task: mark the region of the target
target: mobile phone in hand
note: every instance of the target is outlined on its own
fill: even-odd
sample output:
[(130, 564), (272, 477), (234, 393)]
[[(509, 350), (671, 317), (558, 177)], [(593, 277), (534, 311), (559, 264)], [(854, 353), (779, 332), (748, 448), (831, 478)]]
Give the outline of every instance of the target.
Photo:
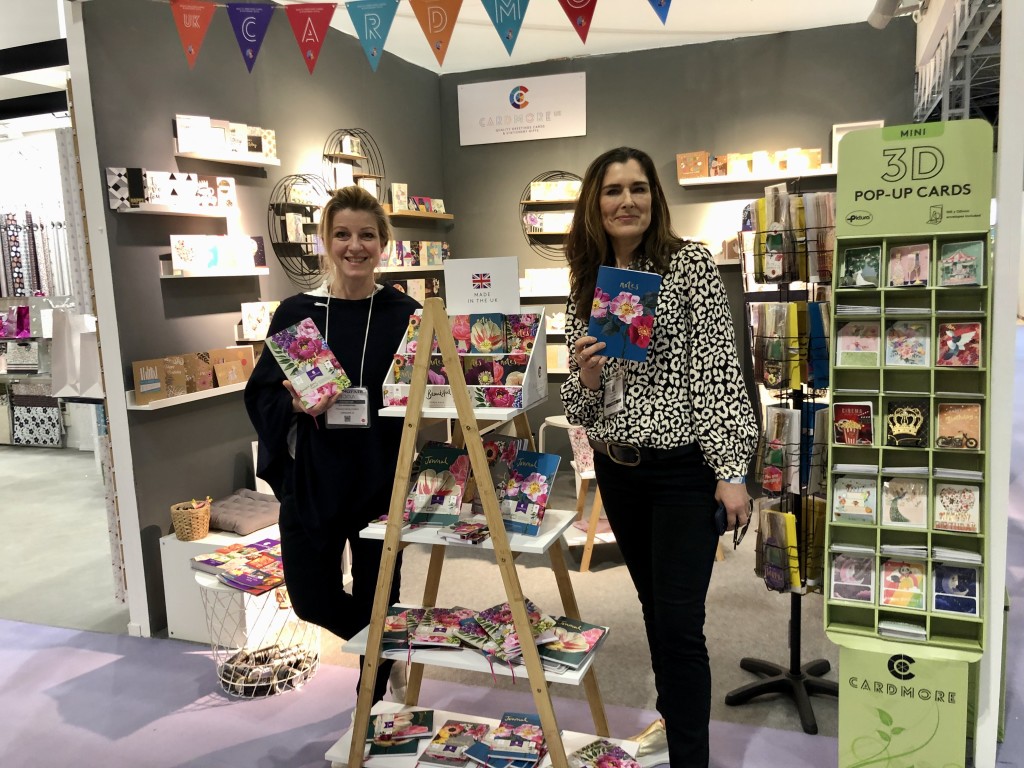
[(714, 514), (714, 520), (717, 533), (720, 537), (726, 533), (728, 525), (728, 519), (725, 507), (721, 502), (719, 502)]

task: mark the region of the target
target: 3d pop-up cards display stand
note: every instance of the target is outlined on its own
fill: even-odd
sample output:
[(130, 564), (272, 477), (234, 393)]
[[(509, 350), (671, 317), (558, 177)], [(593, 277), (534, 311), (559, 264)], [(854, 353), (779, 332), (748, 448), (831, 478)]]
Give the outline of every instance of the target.
[(825, 630), (840, 647), (839, 765), (850, 768), (900, 756), (909, 762), (964, 766), (968, 731), (968, 665), (983, 655), (986, 619), (982, 609), (986, 582), (986, 539), (999, 533), (988, 528), (989, 424), (1004, 415), (988, 403), (993, 269), (989, 235), (993, 139), (991, 126), (980, 119), (861, 130), (843, 137), (837, 199), (837, 264), (833, 280), (832, 406), (827, 539)]

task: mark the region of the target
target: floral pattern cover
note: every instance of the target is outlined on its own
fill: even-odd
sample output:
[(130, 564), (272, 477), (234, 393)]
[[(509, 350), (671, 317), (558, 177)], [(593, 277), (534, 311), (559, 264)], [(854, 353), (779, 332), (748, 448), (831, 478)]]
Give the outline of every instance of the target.
[(276, 333), (267, 339), (267, 343), (275, 359), (299, 396), (302, 403), (307, 409), (315, 407), (322, 399), (330, 397), (351, 386), (351, 381), (329, 347), (311, 318), (306, 318), (297, 324)]

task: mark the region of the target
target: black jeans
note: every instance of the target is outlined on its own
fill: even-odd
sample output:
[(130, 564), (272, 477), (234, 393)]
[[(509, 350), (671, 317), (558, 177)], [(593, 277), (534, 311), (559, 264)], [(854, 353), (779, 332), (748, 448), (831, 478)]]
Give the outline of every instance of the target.
[[(325, 534), (315, 540), (308, 534), (296, 512), (295, 497), (286, 491), (281, 504), (279, 525), (285, 580), (293, 608), (299, 618), (321, 626), (341, 638), (349, 639), (369, 624), (382, 554), (382, 541), (359, 538), (358, 531), (365, 527), (372, 515), (370, 511), (353, 519), (336, 519), (324, 524)], [(393, 660), (381, 660), (374, 686), (374, 702), (382, 700), (386, 691)], [(352, 553), (352, 594), (343, 589), (342, 556), (346, 541), (350, 544)], [(401, 552), (395, 568), (389, 604), (397, 603), (400, 590)], [(388, 488), (381, 508), (377, 501), (366, 506), (366, 510), (387, 509), (391, 492)], [(359, 658), (361, 680), (363, 656)]]
[(671, 768), (706, 768), (709, 760), (709, 728), (711, 697), (710, 666), (704, 633), (705, 603), (718, 539), (714, 523), (716, 479), (695, 443), (692, 454), (660, 461), (645, 461), (634, 467), (619, 465), (603, 454), (595, 453), (596, 477), (608, 518), (641, 603), (657, 690), (657, 709), (665, 719)]

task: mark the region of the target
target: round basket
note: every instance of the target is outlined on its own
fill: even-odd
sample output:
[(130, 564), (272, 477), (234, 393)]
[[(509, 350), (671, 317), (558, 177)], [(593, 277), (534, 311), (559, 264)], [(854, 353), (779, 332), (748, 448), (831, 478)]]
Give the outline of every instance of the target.
[(209, 504), (205, 504), (197, 509), (191, 501), (171, 505), (170, 510), (174, 531), (177, 539), (184, 541), (192, 541), (204, 538), (209, 534), (210, 512)]

